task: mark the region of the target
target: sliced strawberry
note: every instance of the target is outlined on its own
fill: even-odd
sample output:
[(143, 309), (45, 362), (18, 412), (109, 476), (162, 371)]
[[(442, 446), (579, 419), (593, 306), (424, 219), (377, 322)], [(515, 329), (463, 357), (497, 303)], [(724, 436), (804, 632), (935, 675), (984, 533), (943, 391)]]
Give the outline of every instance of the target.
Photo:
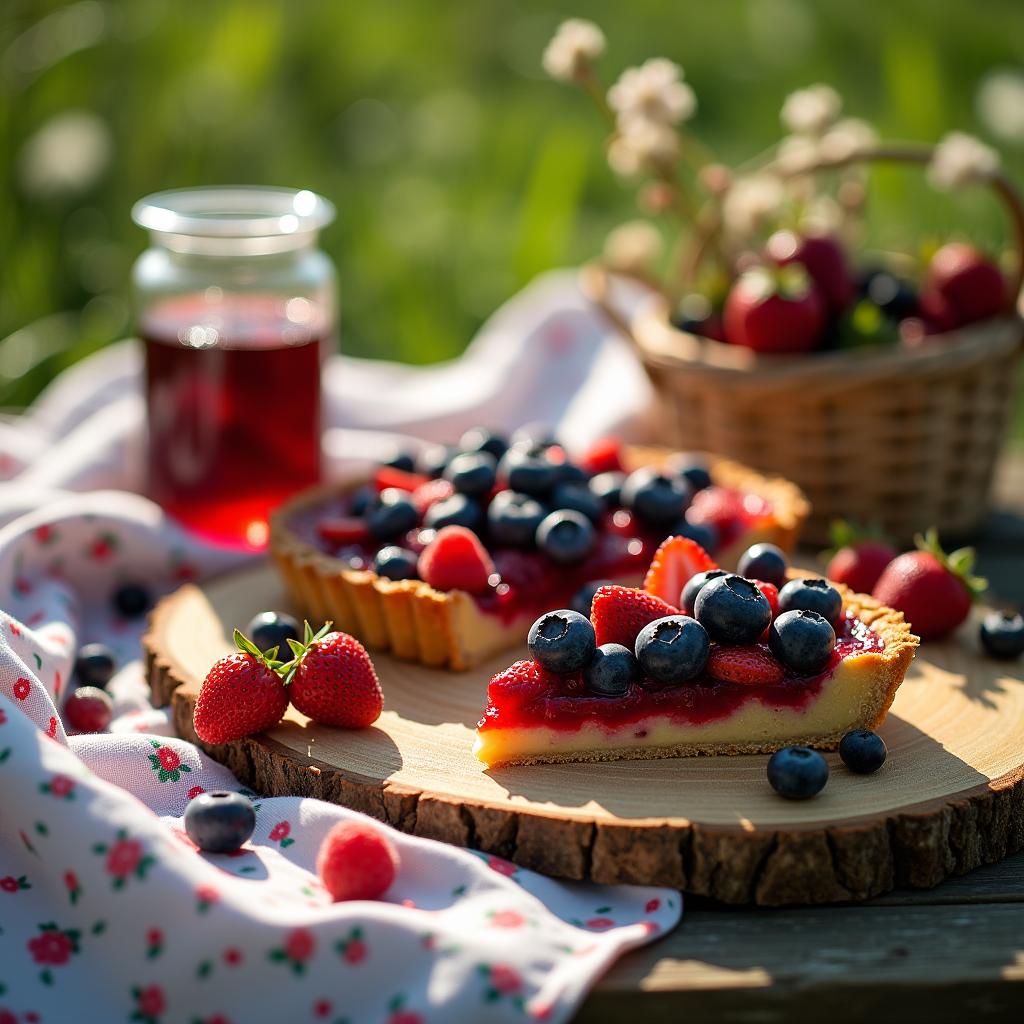
[(487, 592), (489, 577), (495, 573), (495, 567), (488, 553), (474, 533), (465, 527), (457, 526), (447, 526), (438, 531), (436, 537), (419, 556), (418, 569), (421, 579), (439, 590), (463, 590), (473, 594)]
[(638, 633), (648, 624), (660, 618), (679, 613), (677, 608), (658, 597), (643, 590), (614, 585), (599, 587), (592, 601), (591, 619), (595, 629), (597, 644), (618, 643), (633, 651)]
[(390, 488), (396, 488), (403, 491), (412, 492), (430, 481), (429, 477), (388, 466), (379, 466), (376, 472), (375, 479), (375, 486), (378, 493)]
[(739, 647), (714, 645), (711, 650), (706, 667), (707, 674), (717, 680), (745, 685), (756, 686), (776, 685), (783, 680), (785, 673), (782, 666), (769, 651), (758, 645)]
[(454, 492), (454, 487), (449, 481), (442, 479), (433, 479), (417, 487), (412, 494), (412, 501), (421, 517), (435, 504), (450, 497)]
[(357, 517), (333, 517), (323, 520), (317, 524), (317, 532), (320, 538), (330, 544), (339, 546), (367, 542), (370, 538), (370, 533), (364, 519)]
[(677, 607), (683, 587), (697, 573), (718, 568), (718, 566), (702, 547), (689, 538), (674, 536), (665, 540), (656, 552), (644, 580), (643, 590)]
[(592, 475), (613, 471), (622, 471), (624, 467), (621, 458), (621, 443), (615, 437), (606, 437), (595, 442), (582, 457), (579, 461), (579, 465), (587, 472)]

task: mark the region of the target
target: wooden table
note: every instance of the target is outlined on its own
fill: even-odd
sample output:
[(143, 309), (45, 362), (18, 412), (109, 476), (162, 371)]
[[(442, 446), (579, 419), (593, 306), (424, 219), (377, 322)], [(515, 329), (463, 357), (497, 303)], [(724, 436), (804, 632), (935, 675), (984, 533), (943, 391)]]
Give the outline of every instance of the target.
[[(625, 1021), (732, 1024), (879, 1022), (924, 1020), (932, 1024), (985, 1020), (1024, 1021), (1024, 852), (930, 890), (898, 891), (860, 905), (773, 910), (723, 907), (689, 898), (682, 925), (665, 939), (626, 956), (601, 980), (576, 1017), (577, 1024)], [(1001, 468), (997, 491), (1001, 510), (978, 543), (980, 571), (989, 576), (996, 597), (1024, 606), (1024, 451), (1017, 451)]]

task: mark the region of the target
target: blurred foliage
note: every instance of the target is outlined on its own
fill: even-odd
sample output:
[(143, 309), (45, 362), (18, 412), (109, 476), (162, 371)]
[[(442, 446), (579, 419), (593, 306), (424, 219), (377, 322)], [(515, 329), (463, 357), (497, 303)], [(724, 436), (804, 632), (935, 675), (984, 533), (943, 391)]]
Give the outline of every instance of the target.
[[(728, 162), (743, 162), (779, 138), (778, 108), (787, 92), (816, 81), (829, 81), (843, 93), (848, 113), (870, 119), (884, 137), (935, 140), (951, 127), (980, 133), (975, 106), (978, 84), (995, 68), (1019, 69), (1024, 61), (1024, 6), (1018, 1), (888, 0), (727, 0), (714, 4), (603, 0), (578, 5), (531, 0), (329, 2), (316, 0), (81, 0), (75, 3), (5, 0), (0, 26), (0, 171), (7, 199), (1, 224), (0, 338), (0, 380), (0, 405), (24, 405), (61, 367), (130, 330), (129, 274), (146, 238), (128, 219), (131, 202), (145, 193), (173, 186), (244, 182), (306, 186), (333, 199), (340, 215), (322, 241), (340, 269), (344, 351), (424, 363), (457, 355), (492, 310), (541, 270), (582, 261), (597, 251), (608, 228), (635, 213), (632, 189), (617, 182), (602, 160), (602, 126), (583, 95), (545, 79), (538, 65), (542, 48), (561, 18), (578, 13), (598, 21), (610, 39), (602, 70), (608, 83), (627, 65), (660, 54), (681, 62), (701, 104), (692, 128)], [(888, 170), (873, 174), (868, 239), (873, 246), (915, 249), (924, 239), (958, 233), (994, 249), (1009, 235), (994, 200), (981, 193), (955, 199), (931, 194), (916, 171)], [(1008, 165), (1021, 176), (1024, 154), (1002, 146)]]

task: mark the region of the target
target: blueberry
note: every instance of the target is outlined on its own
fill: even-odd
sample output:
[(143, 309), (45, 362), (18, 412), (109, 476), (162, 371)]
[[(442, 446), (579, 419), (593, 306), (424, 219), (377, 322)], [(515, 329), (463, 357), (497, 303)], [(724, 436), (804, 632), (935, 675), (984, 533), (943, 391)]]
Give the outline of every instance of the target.
[(574, 510), (584, 515), (594, 524), (600, 523), (605, 509), (604, 503), (592, 493), (585, 483), (571, 482), (573, 483), (559, 483), (552, 492), (550, 502), (551, 508)]
[(509, 489), (542, 499), (547, 497), (559, 479), (559, 472), (557, 464), (551, 462), (542, 455), (519, 447), (512, 447), (503, 457), (498, 468), (499, 477), (506, 483)]
[(821, 754), (806, 747), (798, 746), (784, 747), (772, 755), (768, 762), (767, 775), (769, 783), (778, 794), (788, 799), (807, 799), (814, 796), (822, 790), (827, 782), (829, 773), (828, 764)]
[(651, 622), (641, 630), (636, 640), (635, 653), (641, 669), (646, 677), (658, 683), (669, 685), (679, 683), (697, 676), (705, 668), (710, 648), (710, 640), (704, 627), (691, 617), (678, 615), (665, 617)]
[(547, 514), (547, 509), (530, 496), (506, 490), (496, 494), (487, 511), (488, 530), (490, 538), (497, 547), (528, 548), (534, 547), (537, 529)]
[(558, 477), (558, 483), (561, 484), (587, 486), (590, 479), (588, 475), (581, 467), (570, 461), (566, 461), (561, 463), (557, 463)]
[(240, 848), (251, 836), (255, 828), (256, 818), (252, 804), (243, 794), (221, 791), (199, 794), (188, 803), (184, 815), (184, 827), (190, 839), (202, 850), (209, 853), (231, 853)]
[(430, 529), (438, 530), (448, 525), (458, 525), (476, 531), (481, 527), (483, 516), (482, 509), (477, 502), (465, 495), (457, 493), (431, 506), (426, 513), (424, 519), (424, 526)]
[(371, 568), (377, 575), (394, 581), (413, 580), (418, 578), (418, 561), (417, 556), (413, 551), (397, 546), (389, 545), (380, 549), (374, 557)]
[(634, 655), (624, 645), (609, 643), (597, 647), (590, 661), (584, 669), (584, 679), (587, 687), (591, 692), (604, 696), (621, 696), (627, 692), (631, 684), (638, 674), (638, 666)]
[(691, 495), (689, 486), (684, 480), (666, 475), (651, 467), (643, 467), (630, 474), (622, 486), (621, 497), (623, 506), (632, 511), (643, 524), (650, 527), (669, 527), (680, 519), (688, 506)]
[(738, 574), (746, 578), (770, 583), (777, 587), (782, 587), (785, 582), (788, 564), (784, 552), (774, 544), (760, 543), (750, 547), (741, 555), (737, 567)]
[(627, 474), (616, 471), (610, 471), (593, 476), (588, 485), (590, 490), (597, 498), (603, 502), (606, 508), (615, 508), (621, 506), (621, 490)]
[(593, 598), (597, 591), (603, 586), (613, 585), (611, 580), (595, 580), (585, 584), (577, 590), (571, 601), (572, 609), (587, 617), (591, 616)]
[(547, 515), (538, 527), (536, 534), (536, 542), (541, 551), (553, 561), (562, 564), (569, 564), (581, 561), (587, 556), (594, 546), (596, 538), (594, 528), (588, 519), (580, 513), (572, 510), (560, 510)]
[(557, 443), (554, 433), (548, 425), (538, 422), (530, 422), (516, 429), (511, 436), (512, 446), (531, 448), (547, 448)]
[(859, 289), (862, 295), (886, 314), (890, 319), (898, 321), (918, 314), (919, 308), (917, 296), (912, 286), (904, 280), (883, 269), (874, 269), (863, 274), (859, 282)]
[(1024, 618), (1019, 614), (992, 612), (985, 616), (980, 626), (979, 634), (982, 645), (989, 656), (999, 659), (1011, 659), (1019, 657), (1024, 651)]
[(456, 454), (456, 450), (450, 446), (441, 444), (430, 444), (421, 450), (416, 460), (416, 472), (431, 478), (438, 478), (442, 476), (451, 458)]
[(407, 472), (413, 472), (415, 467), (415, 460), (413, 455), (407, 452), (396, 451), (396, 453), (386, 460), (382, 461), (381, 465)]
[(462, 436), (459, 447), (464, 452), (483, 452), (492, 456), (496, 461), (501, 459), (509, 447), (508, 441), (501, 435), (480, 427), (475, 427), (466, 431)]
[(827, 620), (834, 627), (838, 621), (842, 612), (842, 598), (839, 592), (824, 579), (818, 578), (809, 578), (789, 581), (780, 589), (778, 597), (778, 609), (779, 613), (795, 610), (807, 610), (816, 612)]
[(363, 485), (352, 494), (349, 500), (349, 511), (352, 516), (359, 517), (364, 516), (372, 504), (376, 502), (377, 497), (377, 493), (375, 489), (369, 485)]
[(77, 680), (81, 685), (103, 688), (108, 684), (116, 670), (116, 660), (114, 654), (106, 645), (99, 643), (85, 644), (79, 651), (74, 666), (74, 673)]
[(456, 492), (475, 498), (481, 498), (490, 493), (494, 486), (496, 477), (496, 461), (493, 456), (485, 452), (470, 452), (456, 455), (451, 459), (443, 477), (451, 482)]
[(779, 614), (771, 626), (769, 633), (769, 647), (777, 659), (787, 668), (800, 675), (815, 675), (827, 667), (835, 646), (836, 638), (833, 628), (825, 618), (814, 611), (794, 610)]
[(682, 454), (669, 461), (668, 468), (673, 475), (679, 476), (685, 479), (694, 493), (707, 488), (712, 485), (712, 478), (706, 464), (691, 455)]
[(860, 729), (847, 733), (840, 742), (839, 749), (840, 756), (847, 768), (857, 774), (870, 774), (878, 770), (886, 760), (887, 752), (886, 745), (880, 736), (870, 730)]
[(546, 613), (536, 620), (528, 632), (528, 645), (532, 656), (546, 670), (562, 674), (581, 671), (589, 662), (594, 653), (596, 644), (595, 630), (589, 619), (573, 610), (564, 609)]
[(720, 569), (712, 569), (695, 574), (685, 585), (681, 593), (680, 606), (687, 616), (693, 616), (695, 612), (695, 601), (699, 592), (710, 580), (727, 575), (727, 571)]
[(692, 540), (700, 546), (707, 552), (713, 552), (718, 547), (719, 539), (719, 532), (712, 523), (701, 523), (695, 524), (683, 519), (672, 528), (672, 535), (682, 536)]
[(712, 639), (724, 644), (741, 645), (756, 642), (771, 622), (772, 612), (768, 601), (750, 581), (738, 575), (728, 574), (708, 580), (699, 590), (694, 601), (695, 616), (705, 628)]
[(132, 583), (126, 583), (119, 587), (113, 595), (113, 604), (122, 617), (129, 619), (138, 618), (147, 612), (152, 605), (152, 599), (149, 591), (140, 584)]
[(393, 539), (411, 530), (418, 524), (419, 515), (407, 492), (394, 488), (387, 488), (380, 493), (375, 502), (371, 504), (365, 515), (367, 527), (374, 538), (381, 541)]
[(284, 660), (290, 660), (291, 656), (288, 639), (301, 640), (301, 628), (297, 620), (290, 615), (273, 611), (265, 611), (257, 614), (248, 623), (245, 634), (261, 652), (266, 652), (276, 647), (278, 651), (278, 656)]

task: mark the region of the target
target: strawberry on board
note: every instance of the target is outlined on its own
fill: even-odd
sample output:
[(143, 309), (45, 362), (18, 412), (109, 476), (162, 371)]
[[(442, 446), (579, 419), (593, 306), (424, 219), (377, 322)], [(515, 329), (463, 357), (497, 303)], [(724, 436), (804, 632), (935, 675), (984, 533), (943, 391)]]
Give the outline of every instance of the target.
[(946, 554), (939, 544), (936, 531), (932, 529), (923, 537), (917, 537), (918, 550), (899, 555), (885, 569), (871, 593), (877, 600), (902, 612), (915, 632), (923, 639), (937, 639), (953, 631), (967, 618), (973, 599), (987, 587), (987, 581), (972, 574), (975, 558), (973, 549), (963, 548)]
[(826, 305), (818, 289), (801, 265), (794, 264), (781, 268), (756, 267), (745, 272), (735, 282), (726, 300), (724, 311), (724, 324), (727, 341), (766, 354), (801, 353), (813, 349), (820, 341), (826, 322)]
[(832, 524), (831, 532), (833, 551), (826, 568), (825, 574), (828, 579), (845, 585), (857, 593), (870, 594), (887, 566), (899, 553), (881, 537), (857, 530), (847, 522), (839, 520)]
[(632, 651), (635, 647), (637, 636), (644, 627), (655, 620), (679, 613), (678, 609), (659, 597), (645, 591), (617, 585), (599, 587), (592, 601), (591, 620), (594, 626), (597, 646), (610, 643), (620, 644)]
[(701, 546), (691, 539), (680, 536), (673, 536), (665, 540), (656, 551), (644, 580), (643, 590), (670, 604), (674, 611), (680, 606), (682, 589), (691, 578), (698, 573), (719, 567)]

